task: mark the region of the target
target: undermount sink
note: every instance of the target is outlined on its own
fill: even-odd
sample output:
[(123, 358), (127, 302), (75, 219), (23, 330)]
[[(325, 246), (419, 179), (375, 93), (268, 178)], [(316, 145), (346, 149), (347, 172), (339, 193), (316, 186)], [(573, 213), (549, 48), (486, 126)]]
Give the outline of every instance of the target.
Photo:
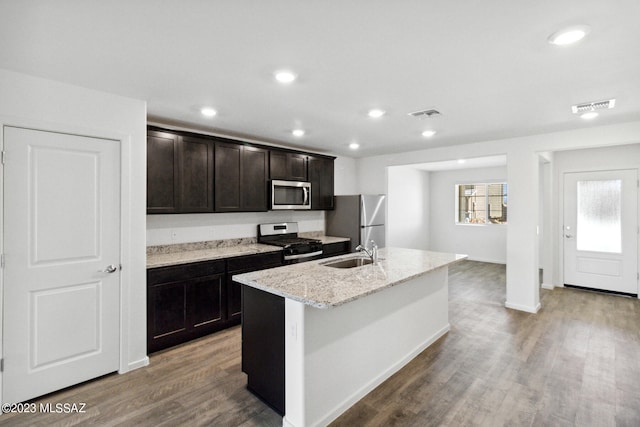
[(352, 268), (372, 264), (372, 260), (369, 258), (358, 257), (356, 258), (350, 258), (332, 262), (324, 263), (322, 264), (329, 267), (340, 268)]

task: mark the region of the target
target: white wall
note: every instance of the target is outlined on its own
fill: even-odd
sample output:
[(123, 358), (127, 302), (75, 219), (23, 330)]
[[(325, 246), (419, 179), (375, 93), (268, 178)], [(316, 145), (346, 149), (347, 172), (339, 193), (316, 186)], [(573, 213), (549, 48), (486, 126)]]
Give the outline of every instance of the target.
[(334, 189), (335, 195), (349, 195), (358, 194), (357, 175), (357, 162), (355, 159), (346, 157), (336, 157), (334, 164)]
[(430, 212), (431, 222), (429, 228), (431, 239), (430, 249), (436, 251), (467, 254), (471, 260), (506, 264), (506, 239), (508, 225), (489, 224), (485, 225), (467, 224), (455, 224), (455, 184), (505, 182), (507, 178), (507, 167), (493, 167), (491, 168), (481, 168), (431, 172), (430, 185)]
[[(560, 286), (564, 283), (563, 276), (563, 245), (564, 241), (562, 237), (563, 211), (563, 192), (564, 172), (599, 171), (617, 169), (636, 169), (640, 172), (640, 144), (631, 144), (622, 146), (560, 151), (554, 153), (553, 172), (555, 201), (552, 214), (556, 225), (553, 231), (554, 252), (557, 256), (558, 262), (554, 265), (552, 280), (554, 286)], [(639, 266), (640, 264), (640, 251), (639, 253)]]
[(282, 222), (289, 221), (298, 223), (300, 232), (325, 230), (324, 211), (272, 211), (270, 212), (242, 213), (181, 214), (171, 215), (147, 215), (147, 246), (215, 240), (257, 237), (257, 225), (261, 223)]
[(122, 284), (121, 343), (121, 372), (145, 365), (148, 361), (146, 354), (146, 262), (145, 239), (146, 187), (146, 103), (141, 101), (20, 74), (0, 69), (0, 124), (30, 126), (45, 129), (120, 139), (124, 150), (122, 178), (123, 210)]
[(387, 216), (386, 245), (390, 247), (399, 247), (429, 250), (430, 233), (429, 228), (430, 221), (429, 212), (429, 173), (409, 167), (390, 167), (388, 171)]
[(387, 167), (474, 157), (497, 155), (507, 155), (507, 181), (509, 185), (509, 223), (507, 233), (507, 297), (506, 306), (532, 312), (539, 310), (538, 239), (538, 198), (539, 178), (538, 153), (543, 152), (640, 143), (640, 121), (636, 121), (606, 126), (584, 125), (589, 127), (575, 130), (459, 145), (359, 159), (357, 168), (358, 174), (359, 192), (368, 193), (387, 193)]

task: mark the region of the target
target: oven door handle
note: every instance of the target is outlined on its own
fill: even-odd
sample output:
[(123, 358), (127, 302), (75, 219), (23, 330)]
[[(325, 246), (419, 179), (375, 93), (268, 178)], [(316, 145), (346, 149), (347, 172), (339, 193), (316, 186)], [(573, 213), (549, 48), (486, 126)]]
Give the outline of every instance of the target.
[(322, 250), (318, 251), (309, 253), (294, 255), (288, 255), (284, 256), (284, 260), (291, 260), (305, 258), (321, 255), (324, 254)]

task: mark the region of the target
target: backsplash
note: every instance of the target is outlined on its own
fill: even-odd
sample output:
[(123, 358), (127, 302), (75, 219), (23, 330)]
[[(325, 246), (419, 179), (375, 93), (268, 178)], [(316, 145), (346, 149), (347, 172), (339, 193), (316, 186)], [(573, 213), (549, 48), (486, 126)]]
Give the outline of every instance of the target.
[(147, 255), (176, 253), (180, 252), (200, 250), (213, 249), (227, 247), (231, 247), (241, 245), (254, 244), (257, 242), (257, 238), (238, 238), (236, 239), (217, 240), (172, 244), (167, 244), (151, 246), (147, 246)]
[(324, 228), (324, 211), (271, 211), (269, 212), (197, 214), (161, 215), (147, 215), (147, 247), (169, 245), (209, 242), (217, 242), (234, 241), (240, 239), (257, 239), (257, 225), (263, 223), (292, 222), (298, 222), (300, 235), (316, 232), (323, 234)]

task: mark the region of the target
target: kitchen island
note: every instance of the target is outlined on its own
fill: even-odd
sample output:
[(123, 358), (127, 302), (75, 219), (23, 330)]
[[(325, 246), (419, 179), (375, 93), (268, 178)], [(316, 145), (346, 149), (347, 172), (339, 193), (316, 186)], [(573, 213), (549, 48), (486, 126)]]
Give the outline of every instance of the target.
[(402, 367), (449, 330), (448, 313), (448, 265), (461, 260), (467, 256), (401, 248), (380, 249), (379, 263), (340, 269), (331, 265), (355, 258), (364, 259), (359, 255), (353, 254), (233, 276), (233, 280), (243, 284), (243, 368), (248, 376), (248, 388), (284, 415), (283, 426), (305, 426), (326, 425)]

